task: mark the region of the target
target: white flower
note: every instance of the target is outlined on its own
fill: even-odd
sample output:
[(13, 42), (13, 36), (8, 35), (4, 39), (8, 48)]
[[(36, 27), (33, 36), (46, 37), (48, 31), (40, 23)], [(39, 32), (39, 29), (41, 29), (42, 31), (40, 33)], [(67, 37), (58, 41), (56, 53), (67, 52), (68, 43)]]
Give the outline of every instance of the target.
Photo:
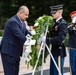
[(36, 33), (34, 29), (31, 31), (32, 36), (33, 35), (36, 35)]
[(35, 26), (33, 27), (38, 26), (39, 23), (37, 21), (34, 25)]
[(37, 28), (39, 24), (37, 21), (34, 25), (33, 29)]
[(39, 20), (43, 18), (41, 17), (39, 17)]

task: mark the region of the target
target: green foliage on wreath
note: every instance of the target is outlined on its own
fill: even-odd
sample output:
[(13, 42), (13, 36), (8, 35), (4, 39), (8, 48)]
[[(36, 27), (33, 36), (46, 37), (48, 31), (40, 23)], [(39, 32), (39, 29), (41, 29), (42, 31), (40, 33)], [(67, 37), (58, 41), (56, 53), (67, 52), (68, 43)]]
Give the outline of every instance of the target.
[[(46, 26), (48, 25), (51, 32), (52, 27), (54, 22), (53, 21), (53, 17), (52, 16), (44, 15), (43, 16), (38, 18), (35, 22), (36, 23), (38, 23), (38, 27), (35, 29), (36, 33), (37, 34), (33, 36), (33, 40), (34, 38), (36, 40), (36, 44), (32, 46), (32, 53), (31, 51), (30, 55), (32, 59), (30, 61), (30, 65), (34, 68), (36, 61), (38, 57), (38, 51), (39, 51), (37, 47), (38, 41), (39, 38), (42, 33), (46, 30)], [(42, 55), (41, 53), (38, 64), (36, 69), (40, 69), (39, 68), (42, 64)], [(48, 52), (45, 48), (44, 62), (46, 62), (46, 58), (48, 54)]]

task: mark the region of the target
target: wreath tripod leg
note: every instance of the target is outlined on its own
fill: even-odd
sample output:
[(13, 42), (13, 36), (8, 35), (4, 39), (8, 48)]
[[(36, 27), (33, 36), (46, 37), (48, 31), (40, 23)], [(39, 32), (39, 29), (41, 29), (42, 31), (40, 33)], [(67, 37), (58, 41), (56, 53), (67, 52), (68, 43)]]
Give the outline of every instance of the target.
[(38, 56), (38, 58), (34, 67), (32, 75), (36, 74), (35, 73), (36, 68), (39, 60), (39, 56), (40, 57), (43, 46), (44, 45), (42, 41), (42, 43), (40, 49)]
[(43, 75), (43, 65), (44, 61), (45, 49), (45, 42), (44, 44), (42, 56), (42, 62), (41, 71), (41, 75)]

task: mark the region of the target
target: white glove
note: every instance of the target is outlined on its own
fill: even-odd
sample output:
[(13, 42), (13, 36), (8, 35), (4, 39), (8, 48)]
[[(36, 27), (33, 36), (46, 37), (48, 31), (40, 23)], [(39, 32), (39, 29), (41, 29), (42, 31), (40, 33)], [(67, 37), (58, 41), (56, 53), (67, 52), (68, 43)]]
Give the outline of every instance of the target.
[(46, 36), (42, 35), (40, 39), (41, 39), (42, 42), (46, 42)]

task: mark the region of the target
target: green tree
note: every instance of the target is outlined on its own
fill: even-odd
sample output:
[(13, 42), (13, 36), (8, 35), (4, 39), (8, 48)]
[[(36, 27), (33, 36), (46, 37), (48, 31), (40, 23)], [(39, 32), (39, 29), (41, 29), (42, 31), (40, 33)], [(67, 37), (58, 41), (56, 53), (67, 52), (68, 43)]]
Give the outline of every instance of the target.
[(18, 9), (21, 5), (25, 5), (28, 6), (29, 10), (30, 10), (30, 14), (28, 19), (27, 20), (29, 24), (29, 25), (33, 25), (35, 20), (36, 19), (40, 16), (42, 16), (44, 14), (51, 15), (50, 12), (50, 6), (60, 4), (64, 4), (64, 11), (63, 16), (65, 19), (65, 20), (69, 22), (70, 20), (69, 13), (74, 10), (76, 10), (76, 0), (68, 0), (70, 1), (66, 0), (28, 0), (30, 1), (26, 0), (0, 0), (0, 29), (2, 29), (4, 27), (5, 23), (11, 16), (15, 15)]

